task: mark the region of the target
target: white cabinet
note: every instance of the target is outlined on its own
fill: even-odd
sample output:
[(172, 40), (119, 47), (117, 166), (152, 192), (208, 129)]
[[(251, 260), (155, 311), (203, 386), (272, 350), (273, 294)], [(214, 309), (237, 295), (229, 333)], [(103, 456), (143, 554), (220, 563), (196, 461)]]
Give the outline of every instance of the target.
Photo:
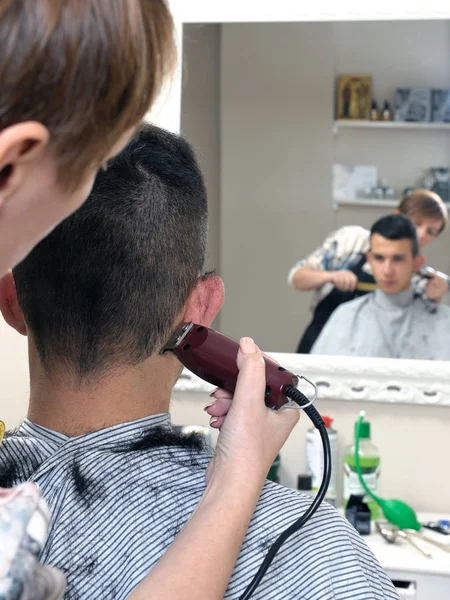
[[(421, 555), (418, 551), (401, 541), (391, 544), (387, 543), (378, 533), (374, 533), (364, 538), (367, 543), (391, 579), (397, 587), (399, 593), (403, 600), (450, 600), (450, 554), (443, 551), (422, 541), (417, 542), (433, 554), (431, 559)], [(419, 514), (419, 521), (423, 522), (441, 519), (445, 515), (427, 514)], [(424, 529), (425, 535), (450, 544), (450, 536), (443, 536)]]

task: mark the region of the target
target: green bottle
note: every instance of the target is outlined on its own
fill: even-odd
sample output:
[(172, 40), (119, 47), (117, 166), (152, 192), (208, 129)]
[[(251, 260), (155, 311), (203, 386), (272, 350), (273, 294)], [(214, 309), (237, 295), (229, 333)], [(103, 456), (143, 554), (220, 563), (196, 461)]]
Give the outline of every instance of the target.
[[(359, 457), (362, 475), (369, 489), (378, 495), (378, 483), (380, 471), (380, 457), (379, 452), (375, 445), (370, 441), (371, 429), (370, 422), (362, 421), (360, 429)], [(345, 508), (351, 495), (364, 496), (363, 501), (369, 506), (372, 521), (380, 517), (380, 510), (378, 506), (365, 492), (359, 481), (355, 465), (355, 445), (354, 443), (346, 447), (344, 454), (344, 508)]]
[(278, 454), (275, 459), (270, 468), (268, 473), (267, 478), (268, 479), (277, 483), (279, 482), (279, 477), (278, 473), (280, 465), (281, 459), (280, 455)]

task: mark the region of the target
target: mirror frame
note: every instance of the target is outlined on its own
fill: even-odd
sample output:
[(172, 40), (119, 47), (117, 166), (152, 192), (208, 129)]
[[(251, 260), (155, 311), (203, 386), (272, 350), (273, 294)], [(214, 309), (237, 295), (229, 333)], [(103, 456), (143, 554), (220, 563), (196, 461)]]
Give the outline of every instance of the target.
[(247, 0), (196, 0), (170, 0), (171, 11), (180, 23), (215, 23), (264, 22), (344, 21), (385, 20), (433, 20), (450, 18), (450, 5), (444, 0), (429, 0), (426, 5), (412, 3), (408, 0), (398, 0), (394, 3), (390, 0), (379, 0), (375, 3), (362, 3), (357, 0), (348, 0), (343, 3), (331, 3), (327, 0), (320, 0), (314, 3), (306, 3), (295, 0), (261, 0), (254, 2)]
[[(432, 361), (358, 357), (324, 356), (300, 354), (268, 353), (285, 368), (298, 375), (304, 375), (318, 387), (318, 399), (330, 400), (361, 401), (423, 405), (450, 406), (450, 371), (448, 363), (444, 361)], [(177, 392), (184, 391), (203, 393), (209, 393), (215, 388), (185, 369), (173, 390)]]
[[(441, 361), (434, 361), (305, 355), (267, 352), (287, 369), (298, 374), (304, 374), (318, 386), (319, 399), (353, 401), (362, 401), (424, 405), (450, 406), (450, 369), (448, 363)], [(181, 111), (181, 37), (183, 23), (293, 22), (395, 20), (450, 20), (450, 5), (442, 0), (430, 0), (426, 7), (418, 9), (406, 0), (392, 4), (391, 0), (380, 0), (375, 4), (363, 5), (355, 2), (354, 9), (347, 4), (337, 4), (330, 8), (329, 2), (306, 5), (295, 0), (279, 0), (276, 4), (271, 0), (261, 0), (257, 3), (238, 0), (171, 0), (170, 4), (178, 34), (179, 62), (175, 79), (176, 83), (174, 93), (176, 100), (171, 102), (170, 111), (174, 127), (168, 127), (174, 130), (179, 129)], [(175, 392), (186, 391), (204, 393), (209, 392), (214, 388), (185, 369), (174, 388)]]

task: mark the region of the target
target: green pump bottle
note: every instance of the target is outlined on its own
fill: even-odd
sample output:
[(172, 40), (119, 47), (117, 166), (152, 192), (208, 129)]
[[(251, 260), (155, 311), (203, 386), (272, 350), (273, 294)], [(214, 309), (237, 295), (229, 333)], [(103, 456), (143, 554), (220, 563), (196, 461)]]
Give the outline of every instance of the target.
[[(378, 450), (371, 440), (371, 426), (369, 421), (363, 421), (360, 426), (359, 459), (362, 475), (367, 486), (374, 494), (378, 494), (378, 483), (380, 472), (380, 456)], [(355, 495), (364, 496), (363, 501), (369, 506), (372, 521), (380, 517), (380, 510), (378, 504), (371, 498), (366, 493), (360, 482), (356, 469), (355, 458), (355, 441), (352, 445), (347, 446), (344, 452), (344, 508), (346, 508), (350, 496)], [(355, 433), (357, 424), (355, 422)]]

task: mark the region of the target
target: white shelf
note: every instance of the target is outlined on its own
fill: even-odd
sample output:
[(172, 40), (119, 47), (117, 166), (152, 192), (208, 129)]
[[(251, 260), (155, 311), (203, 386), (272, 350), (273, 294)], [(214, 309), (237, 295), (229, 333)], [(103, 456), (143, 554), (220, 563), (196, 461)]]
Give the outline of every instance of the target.
[(375, 207), (393, 208), (397, 207), (400, 202), (400, 199), (372, 199), (350, 199), (334, 200), (333, 204), (335, 208), (339, 208), (339, 206), (352, 206)]
[(350, 120), (342, 120), (335, 120), (333, 124), (333, 133), (336, 134), (342, 129), (366, 128), (373, 129), (402, 129), (411, 130), (416, 129), (421, 130), (450, 131), (450, 123), (424, 122), (412, 122), (390, 121)]

